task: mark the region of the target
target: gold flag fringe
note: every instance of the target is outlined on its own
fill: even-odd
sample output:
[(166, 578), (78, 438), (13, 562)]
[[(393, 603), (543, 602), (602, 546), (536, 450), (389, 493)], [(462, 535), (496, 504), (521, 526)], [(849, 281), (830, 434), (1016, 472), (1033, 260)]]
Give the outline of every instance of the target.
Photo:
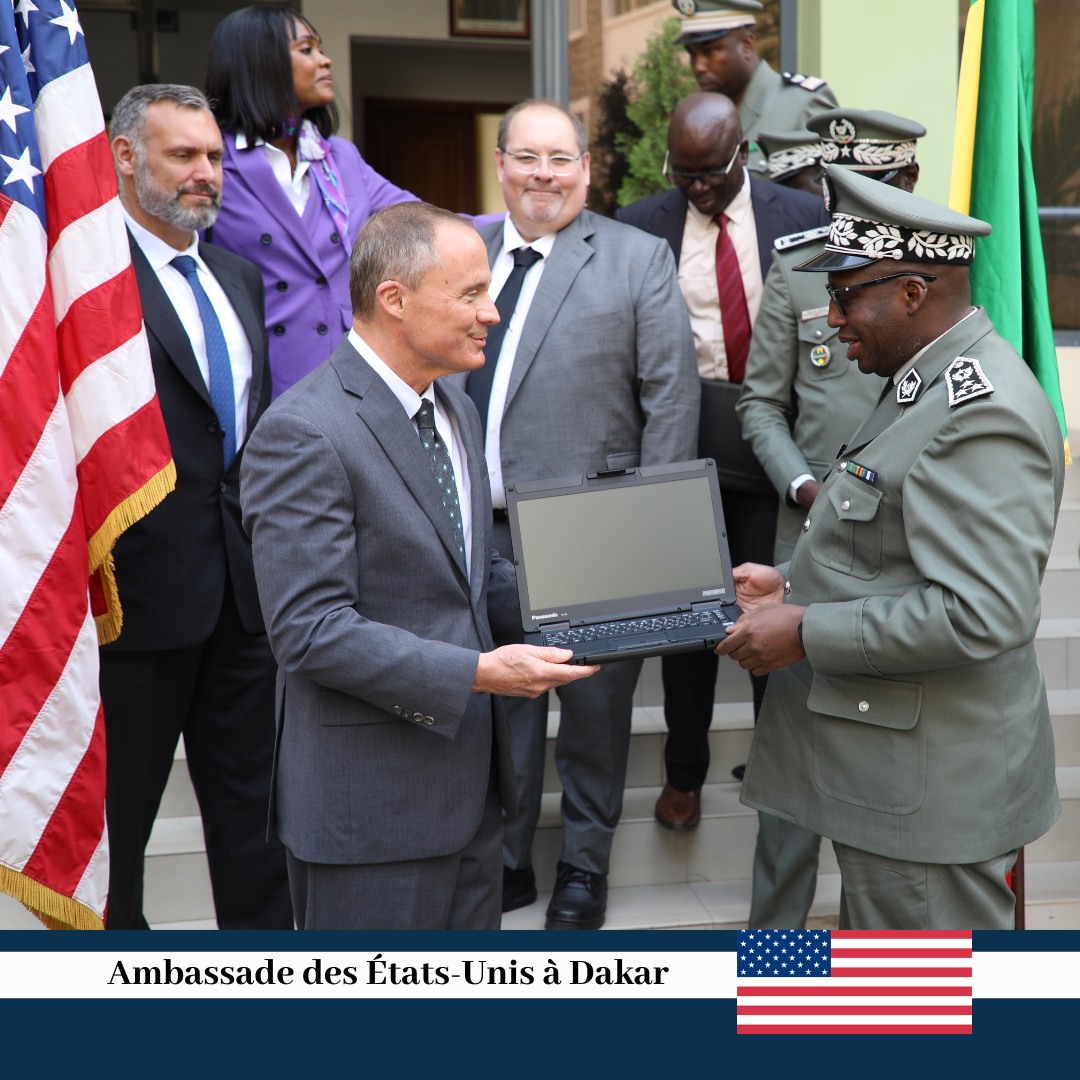
[(176, 487), (176, 470), (174, 462), (171, 458), (162, 469), (110, 512), (102, 525), (88, 541), (90, 574), (98, 573), (108, 610), (94, 618), (100, 644), (107, 644), (119, 636), (122, 625), (122, 612), (116, 584), (112, 551), (116, 541), (123, 532), (153, 509)]
[(48, 929), (70, 930), (104, 930), (103, 919), (82, 903), (59, 893), (6, 866), (0, 865), (0, 891), (11, 896), (22, 904)]
[(1064, 454), (1066, 467), (1069, 467), (1072, 463), (1071, 453), (1069, 440), (1067, 437), (1064, 442)]

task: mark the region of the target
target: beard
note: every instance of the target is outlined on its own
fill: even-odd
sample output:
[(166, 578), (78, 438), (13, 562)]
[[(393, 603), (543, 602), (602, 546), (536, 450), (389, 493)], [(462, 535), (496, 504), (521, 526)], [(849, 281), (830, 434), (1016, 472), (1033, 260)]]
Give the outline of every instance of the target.
[[(220, 210), (221, 194), (219, 189), (210, 184), (195, 184), (173, 190), (166, 189), (155, 180), (146, 162), (141, 157), (137, 163), (134, 175), (134, 184), (137, 201), (146, 212), (172, 226), (187, 231), (200, 231), (212, 226)], [(207, 194), (212, 196), (212, 202), (208, 205), (185, 208), (179, 201), (184, 194)]]

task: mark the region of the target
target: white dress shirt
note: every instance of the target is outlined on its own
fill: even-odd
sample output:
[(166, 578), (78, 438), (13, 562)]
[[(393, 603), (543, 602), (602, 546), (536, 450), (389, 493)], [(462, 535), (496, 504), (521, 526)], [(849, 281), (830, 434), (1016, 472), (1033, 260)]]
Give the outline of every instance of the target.
[[(298, 160), (294, 171), (287, 155), (284, 151), (260, 138), (256, 138), (254, 145), (263, 147), (269, 165), (273, 174), (298, 214), (302, 216), (306, 209), (310, 192), (310, 179), (307, 174), (311, 163), (305, 160)], [(235, 146), (239, 150), (245, 150), (248, 145), (246, 136), (237, 132), (234, 137)]]
[(492, 278), (489, 290), (492, 299), (496, 301), (514, 266), (513, 252), (520, 247), (531, 247), (544, 257), (527, 269), (515, 309), (505, 333), (493, 377), (489, 400), (485, 447), (493, 507), (502, 509), (506, 507), (505, 488), (501, 465), (501, 423), (511, 376), (522, 329), (556, 238), (556, 233), (547, 234), (530, 243), (523, 240), (508, 214), (504, 219), (503, 246), (492, 267)]
[[(728, 371), (716, 275), (716, 246), (719, 233), (719, 224), (688, 203), (678, 270), (679, 283), (687, 307), (694, 336), (699, 373), (702, 378), (727, 381)], [(730, 218), (727, 228), (740, 266), (751, 326), (755, 322), (761, 302), (763, 285), (755, 219), (750, 192), (750, 175), (745, 170), (743, 186), (723, 212)]]
[(471, 486), (467, 466), (467, 458), (456, 429), (456, 423), (443, 409), (434, 393), (433, 383), (429, 385), (421, 395), (399, 377), (355, 330), (351, 329), (347, 336), (350, 343), (375, 371), (399, 401), (406, 413), (414, 422), (423, 400), (430, 400), (434, 407), (436, 430), (449, 451), (454, 472), (463, 532), (466, 566), (470, 573), (472, 533), (471, 510)]
[(209, 389), (209, 364), (202, 320), (194, 293), (186, 277), (170, 263), (179, 255), (190, 255), (196, 263), (199, 279), (217, 315), (225, 339), (232, 370), (235, 408), (236, 446), (241, 448), (247, 433), (247, 417), (252, 375), (252, 349), (244, 327), (217, 279), (199, 255), (197, 235), (193, 234), (192, 244), (186, 251), (179, 251), (137, 223), (125, 210), (127, 225), (170, 300), (190, 341), (201, 374)]

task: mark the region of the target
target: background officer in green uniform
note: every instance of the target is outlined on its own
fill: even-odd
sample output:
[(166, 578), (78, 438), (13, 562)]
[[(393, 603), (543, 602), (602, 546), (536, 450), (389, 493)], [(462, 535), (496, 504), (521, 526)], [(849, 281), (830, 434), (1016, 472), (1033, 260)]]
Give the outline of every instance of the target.
[(842, 877), (840, 925), (857, 929), (1008, 929), (1014, 925), (1014, 898), (1005, 880), (1020, 848), (1046, 832), (1060, 814), (1049, 709), (1034, 647), (1040, 592), (1063, 488), (1064, 456), (1058, 421), (1038, 382), (1012, 347), (996, 335), (986, 311), (971, 306), (968, 268), (988, 224), (842, 168), (827, 167), (825, 185), (832, 221), (825, 250), (798, 269), (829, 273), (830, 322), (861, 374), (881, 391), (878, 404), (838, 457), (809, 513), (790, 564), (776, 568), (744, 563), (734, 574), (744, 614), (717, 651), (770, 678), (740, 796), (745, 803), (832, 839)]
[(757, 140), (763, 156), (763, 177), (781, 185), (805, 191), (819, 197), (821, 193), (821, 140), (817, 134), (805, 128), (783, 133), (760, 132)]
[(758, 56), (754, 31), (757, 15), (765, 8), (756, 0), (672, 0), (681, 18), (681, 30), (676, 42), (687, 49), (691, 67), (701, 90), (724, 93), (736, 104), (744, 136), (749, 142), (748, 168), (754, 175), (763, 176), (763, 155), (757, 142), (760, 131), (786, 131), (804, 127), (811, 116), (837, 106), (836, 98), (823, 79), (791, 73), (780, 74)]
[[(795, 273), (795, 266), (824, 250), (828, 226), (778, 239), (749, 350), (745, 377), (737, 409), (743, 433), (779, 494), (775, 563), (790, 559), (805, 517), (834, 461), (836, 451), (870, 413), (881, 389), (846, 360), (836, 338), (838, 331), (828, 325), (828, 295), (818, 275)], [(749, 924), (753, 928), (804, 926), (816, 891), (820, 836), (774, 816), (760, 815)], [(845, 149), (844, 166), (878, 181), (911, 191), (917, 181), (916, 142), (926, 129), (914, 121), (879, 111), (839, 109), (818, 115), (809, 122), (823, 159), (837, 161)]]

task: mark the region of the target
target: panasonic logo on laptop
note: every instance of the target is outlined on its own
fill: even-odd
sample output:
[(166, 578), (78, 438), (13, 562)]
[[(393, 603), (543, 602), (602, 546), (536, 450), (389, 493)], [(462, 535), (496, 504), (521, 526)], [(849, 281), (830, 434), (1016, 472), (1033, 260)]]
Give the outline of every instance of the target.
[(538, 615), (532, 615), (531, 617), (533, 621), (537, 621), (554, 618), (565, 617), (565, 613), (552, 612)]

